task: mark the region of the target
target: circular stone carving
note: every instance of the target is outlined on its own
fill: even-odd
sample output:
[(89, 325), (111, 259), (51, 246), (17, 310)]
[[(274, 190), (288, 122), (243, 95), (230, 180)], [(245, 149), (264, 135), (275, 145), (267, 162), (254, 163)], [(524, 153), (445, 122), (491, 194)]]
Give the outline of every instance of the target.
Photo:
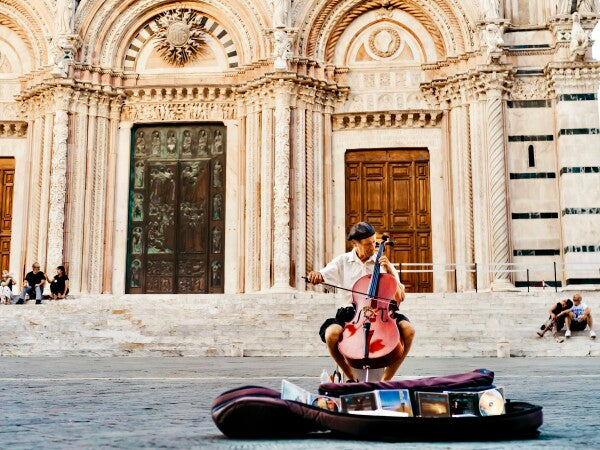
[(388, 27), (375, 30), (369, 37), (369, 49), (376, 55), (382, 58), (388, 58), (395, 54), (400, 47), (401, 41), (399, 33), (395, 29)]
[(168, 26), (167, 30), (166, 35), (168, 42), (174, 46), (179, 47), (183, 46), (187, 43), (190, 36), (190, 27), (186, 23), (182, 22), (175, 22)]

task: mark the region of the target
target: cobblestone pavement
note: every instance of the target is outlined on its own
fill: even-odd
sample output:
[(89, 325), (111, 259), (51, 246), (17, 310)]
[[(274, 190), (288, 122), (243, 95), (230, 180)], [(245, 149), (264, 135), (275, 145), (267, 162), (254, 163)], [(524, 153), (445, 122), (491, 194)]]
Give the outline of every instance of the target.
[(407, 377), (450, 374), (484, 367), (496, 371), (496, 384), (506, 386), (510, 399), (526, 401), (544, 406), (544, 422), (539, 440), (492, 443), (383, 444), (323, 439), (260, 441), (233, 441), (222, 436), (211, 420), (210, 406), (214, 398), (223, 391), (246, 383), (278, 388), (283, 377), (312, 390), (316, 390), (321, 369), (331, 366), (328, 358), (0, 358), (0, 448), (212, 448), (251, 449), (255, 448), (328, 449), (375, 448), (458, 448), (462, 449), (537, 448), (550, 447), (554, 449), (579, 447), (600, 448), (600, 358), (428, 359), (408, 358), (399, 375)]

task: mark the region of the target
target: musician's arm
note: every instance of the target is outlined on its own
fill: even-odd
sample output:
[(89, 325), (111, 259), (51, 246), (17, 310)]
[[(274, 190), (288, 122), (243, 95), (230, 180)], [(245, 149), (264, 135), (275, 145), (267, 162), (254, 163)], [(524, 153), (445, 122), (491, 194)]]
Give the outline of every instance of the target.
[(314, 271), (309, 273), (308, 277), (309, 281), (313, 284), (319, 284), (323, 282), (333, 285), (337, 286), (341, 286), (343, 281), (341, 273), (342, 271), (342, 261), (340, 256), (338, 256), (328, 264), (324, 268), (319, 271)]

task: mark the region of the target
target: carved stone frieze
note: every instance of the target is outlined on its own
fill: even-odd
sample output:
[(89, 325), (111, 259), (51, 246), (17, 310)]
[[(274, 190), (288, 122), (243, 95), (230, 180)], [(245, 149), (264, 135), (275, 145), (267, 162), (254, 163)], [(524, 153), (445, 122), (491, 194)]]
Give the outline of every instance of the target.
[(121, 118), (123, 121), (134, 122), (139, 122), (161, 120), (177, 121), (194, 120), (219, 120), (236, 119), (237, 105), (233, 102), (224, 103), (208, 102), (172, 102), (170, 103), (141, 103), (125, 104), (122, 111)]
[(443, 115), (443, 111), (385, 111), (387, 112), (351, 113), (337, 114), (333, 116), (333, 130), (337, 131), (351, 129), (389, 128), (427, 128), (439, 126)]
[(509, 93), (512, 100), (522, 100), (545, 99), (549, 97), (549, 89), (548, 80), (544, 77), (523, 77), (521, 78), (516, 78), (512, 85)]
[(0, 122), (0, 138), (23, 138), (27, 136), (28, 122)]
[(546, 68), (546, 77), (548, 78), (549, 90), (555, 93), (581, 93), (596, 92), (600, 84), (600, 61), (587, 61), (583, 62), (568, 62), (550, 63)]

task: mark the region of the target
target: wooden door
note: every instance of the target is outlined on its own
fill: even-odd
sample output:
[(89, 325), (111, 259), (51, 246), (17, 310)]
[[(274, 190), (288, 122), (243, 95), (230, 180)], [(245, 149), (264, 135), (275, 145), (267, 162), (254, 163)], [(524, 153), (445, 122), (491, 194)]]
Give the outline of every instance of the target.
[(0, 270), (10, 270), (10, 249), (13, 202), (14, 183), (15, 169), (15, 163), (13, 158), (0, 158)]
[[(372, 224), (379, 233), (388, 231), (395, 246), (388, 252), (388, 257), (392, 263), (428, 263), (432, 262), (431, 249), (431, 229), (429, 171), (429, 154), (427, 150), (355, 150), (346, 152), (346, 234), (355, 222), (366, 221)], [(432, 292), (432, 273), (402, 273), (402, 281), (406, 287), (407, 292)]]
[(223, 125), (199, 125), (143, 126), (134, 130), (130, 184), (127, 293), (222, 293), (224, 288), (225, 163), (226, 131)]

